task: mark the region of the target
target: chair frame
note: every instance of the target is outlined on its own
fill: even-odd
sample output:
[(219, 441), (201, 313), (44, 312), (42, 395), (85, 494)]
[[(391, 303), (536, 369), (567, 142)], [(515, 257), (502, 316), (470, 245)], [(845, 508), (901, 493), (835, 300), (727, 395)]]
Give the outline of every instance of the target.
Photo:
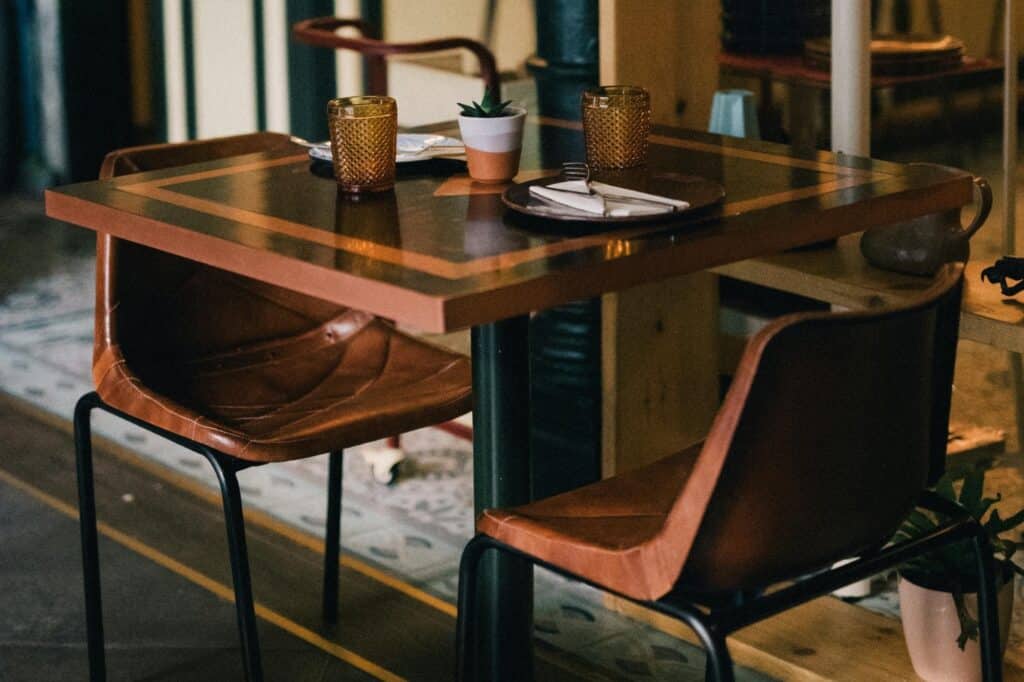
[[(488, 48), (480, 42), (467, 38), (456, 37), (408, 43), (389, 43), (374, 38), (376, 31), (370, 24), (358, 19), (343, 19), (335, 17), (321, 17), (298, 22), (293, 26), (292, 35), (297, 41), (314, 46), (336, 49), (349, 49), (360, 53), (366, 58), (368, 88), (371, 94), (386, 95), (388, 88), (388, 79), (385, 58), (392, 55), (434, 52), (456, 49), (466, 49), (475, 55), (480, 67), (480, 76), (488, 88), (500, 98), (500, 80), (494, 56)], [(342, 28), (353, 28), (360, 33), (361, 37), (341, 36), (335, 32)]]
[(984, 528), (961, 505), (924, 490), (916, 506), (950, 517), (927, 535), (864, 553), (852, 562), (801, 577), (791, 584), (768, 593), (744, 590), (715, 596), (715, 605), (707, 605), (709, 600), (674, 592), (654, 601), (638, 600), (591, 582), (483, 534), (476, 535), (465, 548), (460, 565), (456, 679), (462, 681), (480, 679), (474, 654), (476, 650), (477, 584), (479, 560), (487, 550), (503, 552), (681, 621), (695, 632), (707, 654), (706, 679), (727, 682), (734, 680), (733, 665), (725, 637), (738, 630), (856, 582), (893, 568), (909, 560), (958, 542), (972, 541), (980, 577), (978, 599), (981, 658), (983, 677), (987, 682), (999, 682), (1002, 678), (997, 592), (993, 551)]
[[(80, 397), (74, 409), (74, 438), (76, 459), (90, 678), (94, 682), (106, 680), (105, 653), (94, 480), (92, 458), (91, 413), (97, 409), (103, 410), (201, 455), (210, 463), (217, 476), (222, 497), (233, 583), (237, 621), (241, 643), (245, 678), (251, 682), (260, 682), (263, 678), (261, 656), (252, 590), (241, 497), (237, 477), (239, 471), (270, 462), (252, 462), (234, 457), (136, 418), (105, 403), (95, 391)], [(323, 619), (330, 624), (337, 623), (343, 451), (339, 450), (329, 453), (328, 474), (327, 519), (324, 558), (324, 577), (322, 599)]]

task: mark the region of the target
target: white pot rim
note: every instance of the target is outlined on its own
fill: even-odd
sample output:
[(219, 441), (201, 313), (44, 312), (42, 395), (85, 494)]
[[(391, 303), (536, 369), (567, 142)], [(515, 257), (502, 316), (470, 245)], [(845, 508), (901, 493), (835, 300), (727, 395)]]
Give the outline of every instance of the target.
[(512, 107), (508, 108), (515, 112), (510, 115), (490, 118), (480, 117), (460, 116), (458, 122), (463, 141), (468, 149), (493, 153), (505, 153), (521, 149), (525, 120), (526, 110), (522, 107)]
[[(896, 571), (900, 581), (905, 581), (917, 588), (928, 591), (948, 594), (952, 594), (953, 590), (937, 583), (932, 583), (928, 581), (919, 582), (912, 577), (906, 575), (901, 571)], [(1014, 580), (1014, 574), (1013, 569), (1003, 564), (1000, 560), (996, 560), (996, 589), (999, 590), (1008, 584), (1013, 584)], [(974, 595), (978, 593), (977, 589), (971, 590), (964, 590), (962, 594), (969, 595)]]
[(493, 117), (479, 117), (467, 116), (461, 113), (458, 117), (460, 124), (464, 121), (477, 122), (508, 122), (515, 119), (525, 117), (527, 110), (523, 107), (515, 105), (509, 105), (506, 110), (514, 113), (501, 116)]

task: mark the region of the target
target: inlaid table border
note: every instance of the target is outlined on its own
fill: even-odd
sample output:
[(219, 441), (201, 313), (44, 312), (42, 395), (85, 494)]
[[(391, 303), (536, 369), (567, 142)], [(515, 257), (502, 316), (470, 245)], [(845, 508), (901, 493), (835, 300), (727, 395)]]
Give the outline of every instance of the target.
[[(496, 255), (459, 262), (380, 244), (372, 241), (329, 232), (296, 222), (173, 191), (171, 186), (286, 165), (307, 162), (307, 156), (302, 154), (245, 163), (140, 182), (118, 184), (117, 189), (187, 209), (231, 220), (247, 226), (325, 246), (355, 255), (415, 270), (449, 280), (456, 280), (497, 271), (537, 260), (601, 245), (610, 241), (636, 238), (657, 229), (649, 225), (571, 238)], [(739, 157), (757, 161), (800, 167), (841, 177), (814, 185), (735, 202), (726, 202), (721, 209), (721, 218), (891, 178), (892, 174), (852, 168), (802, 159), (795, 159), (736, 147), (716, 145), (654, 134), (651, 139), (656, 143)], [(580, 125), (557, 119), (541, 119), (541, 124), (573, 128)]]

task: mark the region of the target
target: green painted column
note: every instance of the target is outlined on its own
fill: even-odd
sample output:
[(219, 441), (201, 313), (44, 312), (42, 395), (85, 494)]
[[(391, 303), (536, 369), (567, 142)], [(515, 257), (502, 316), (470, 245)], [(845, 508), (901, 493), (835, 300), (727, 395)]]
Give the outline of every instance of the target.
[[(299, 44), (289, 37), (288, 50), (289, 104), (292, 133), (309, 140), (327, 140), (326, 108), (328, 100), (336, 96), (335, 56), (332, 50)], [(334, 14), (334, 4), (332, 0), (287, 0), (286, 11), (287, 21), (289, 26), (301, 20)]]
[[(531, 322), (531, 446), (535, 455), (533, 469), (533, 497), (540, 498), (575, 488), (600, 479), (602, 426), (601, 335), (601, 300), (596, 298), (575, 302), (537, 313)], [(530, 63), (530, 71), (537, 81), (539, 113), (544, 116), (574, 120), (580, 119), (580, 98), (582, 90), (598, 83), (598, 0), (539, 0), (536, 4), (538, 54)], [(542, 146), (546, 157), (543, 167), (558, 167), (563, 160), (586, 158), (582, 144), (573, 149), (563, 149), (553, 140)]]

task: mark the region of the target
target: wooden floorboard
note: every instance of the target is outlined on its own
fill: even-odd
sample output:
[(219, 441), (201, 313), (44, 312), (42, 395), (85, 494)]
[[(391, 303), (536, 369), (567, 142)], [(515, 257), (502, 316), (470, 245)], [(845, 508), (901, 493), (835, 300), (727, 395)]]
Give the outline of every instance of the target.
[[(320, 593), (322, 581), (322, 553), (260, 524), (252, 523), (247, 511), (247, 533), (255, 598), (260, 604), (292, 622), (404, 678), (428, 680), (451, 679), (454, 668), (454, 618), (446, 612), (342, 564), (340, 586), (340, 624), (333, 628), (324, 626), (320, 617)], [(222, 513), (217, 505), (177, 486), (100, 448), (95, 453), (96, 494), (99, 519), (122, 533), (222, 585), (231, 586)], [(72, 441), (66, 434), (30, 419), (6, 402), (0, 402), (0, 433), (6, 446), (0, 468), (71, 507), (77, 507)], [(537, 663), (538, 679), (585, 679), (593, 677), (579, 662), (560, 661), (557, 653), (542, 648)], [(233, 607), (225, 602), (222, 616), (232, 620)], [(116, 589), (150, 589), (147, 585), (131, 586), (118, 585)], [(77, 546), (68, 553), (69, 560), (78, 562)], [(106, 574), (105, 582), (109, 587), (116, 577)], [(117, 619), (117, 613), (108, 613), (107, 619)], [(197, 462), (207, 465), (197, 454)]]
[[(737, 664), (756, 669), (777, 679), (806, 681), (823, 680), (861, 681), (866, 680), (916, 680), (905, 645), (900, 621), (873, 612), (833, 597), (823, 597), (734, 633), (728, 640), (730, 650)], [(696, 643), (696, 639), (691, 630), (681, 623), (621, 599), (608, 597), (609, 606), (640, 620), (650, 623), (672, 635)], [(1004, 680), (1024, 680), (1023, 662), (1008, 653), (1004, 668)]]

